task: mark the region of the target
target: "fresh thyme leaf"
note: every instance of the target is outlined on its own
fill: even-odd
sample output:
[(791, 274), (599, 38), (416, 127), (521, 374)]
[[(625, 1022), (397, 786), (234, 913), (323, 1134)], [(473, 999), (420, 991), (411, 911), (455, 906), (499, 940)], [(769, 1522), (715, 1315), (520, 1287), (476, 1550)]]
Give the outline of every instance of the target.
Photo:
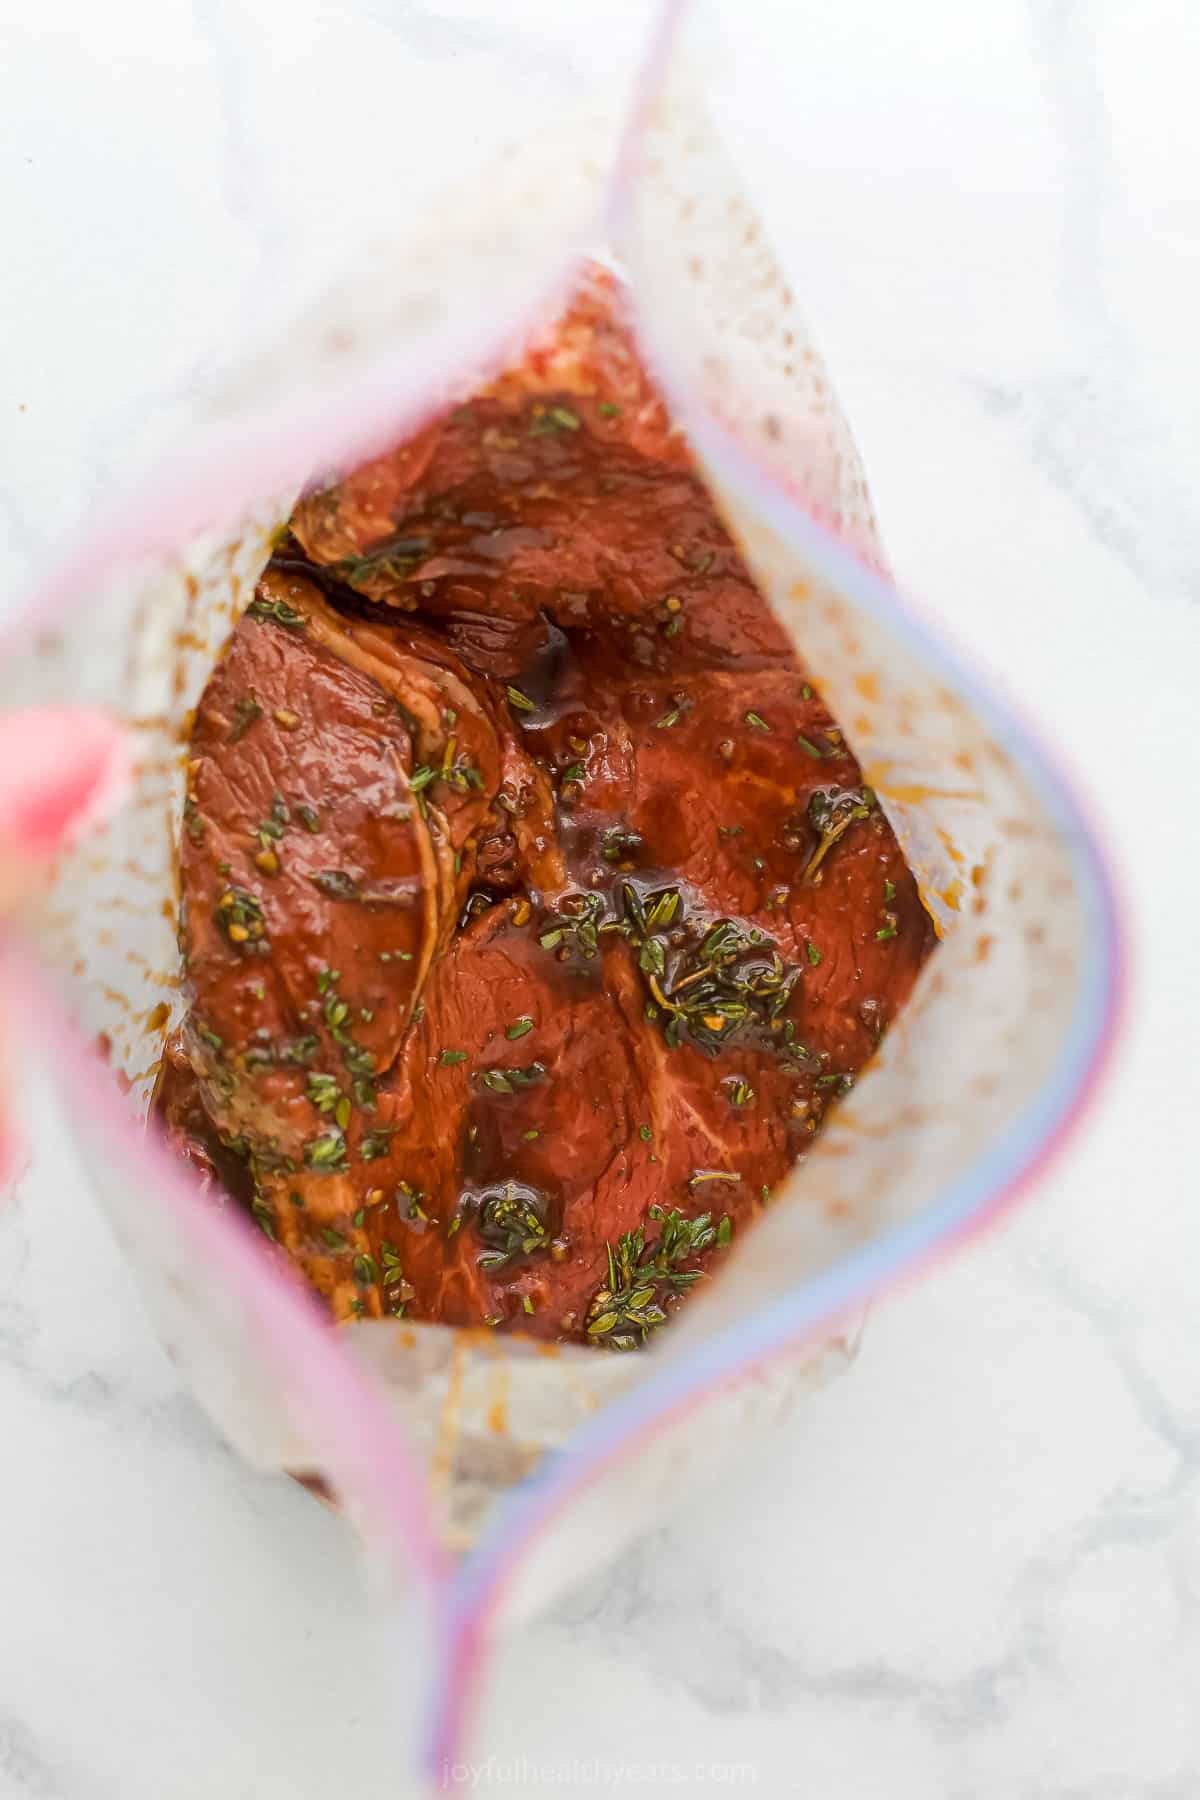
[(536, 1190), (510, 1180), (482, 1194), (478, 1207), (478, 1231), (487, 1249), (477, 1258), (479, 1268), (489, 1271), (504, 1268), (517, 1256), (527, 1256), (549, 1248), (549, 1232), (545, 1217), (546, 1201)]
[(529, 428), (529, 435), (534, 436), (552, 435), (561, 431), (574, 432), (580, 430), (580, 420), (574, 412), (565, 407), (555, 406), (547, 409), (535, 417)]
[(306, 1093), (310, 1102), (322, 1113), (329, 1113), (333, 1111), (339, 1099), (339, 1090), (336, 1079), (332, 1074), (314, 1071), (308, 1074), (306, 1084)]
[(665, 973), (666, 960), (665, 949), (661, 939), (649, 936), (643, 943), (639, 958), (639, 965), (643, 972), (660, 976)]
[(520, 689), (511, 684), (507, 686), (507, 695), (510, 705), (516, 710), (523, 713), (531, 713), (536, 711), (536, 703), (531, 699)]
[(875, 936), (876, 941), (882, 941), (894, 938), (898, 935), (898, 929), (895, 924), (891, 924), (876, 931)]
[(858, 790), (818, 789), (811, 795), (808, 806), (808, 820), (820, 836), (806, 867), (805, 876), (813, 876), (829, 851), (846, 833), (854, 823), (868, 817), (875, 803), (875, 795), (869, 787)]
[(495, 1093), (510, 1095), (522, 1087), (538, 1084), (545, 1079), (545, 1067), (535, 1061), (524, 1068), (494, 1069), (483, 1071), (479, 1077), (480, 1083)]
[(822, 954), (818, 947), (809, 940), (806, 940), (805, 945), (806, 959), (811, 966), (818, 966), (822, 960)]
[(342, 900), (353, 900), (359, 898), (360, 890), (357, 882), (349, 874), (342, 870), (331, 869), (310, 872), (308, 878), (316, 887), (331, 898)]
[(249, 615), (261, 620), (269, 620), (289, 629), (298, 630), (305, 629), (307, 622), (306, 616), (281, 600), (271, 600), (257, 596), (251, 602), (246, 610)]
[(680, 897), (678, 889), (671, 889), (657, 895), (646, 908), (645, 919), (645, 928), (649, 933), (664, 929), (674, 921), (680, 909)]
[(249, 944), (265, 946), (266, 935), (264, 911), (260, 900), (247, 890), (230, 886), (221, 894), (214, 909), (216, 923), (230, 942), (239, 947)]
[(461, 1050), (443, 1049), (438, 1058), (439, 1064), (443, 1066), (457, 1065), (467, 1061), (467, 1053)]
[(304, 1147), (304, 1159), (308, 1167), (321, 1173), (344, 1173), (347, 1169), (345, 1139), (341, 1129), (333, 1129), (319, 1137), (307, 1141)]
[(534, 1027), (534, 1021), (528, 1017), (522, 1017), (511, 1022), (506, 1028), (505, 1035), (508, 1040), (516, 1040), (530, 1032)]
[(263, 709), (256, 699), (252, 696), (238, 700), (234, 709), (234, 722), (225, 740), (229, 744), (237, 743), (243, 738), (254, 723), (263, 716)]
[(651, 1207), (647, 1218), (660, 1224), (658, 1243), (647, 1247), (644, 1225), (607, 1244), (608, 1280), (591, 1298), (585, 1328), (590, 1339), (614, 1350), (633, 1349), (668, 1318), (663, 1302), (669, 1295), (681, 1293), (699, 1279), (702, 1271), (679, 1266), (713, 1246), (717, 1237), (708, 1212), (689, 1219), (677, 1209), (667, 1211), (656, 1205)]

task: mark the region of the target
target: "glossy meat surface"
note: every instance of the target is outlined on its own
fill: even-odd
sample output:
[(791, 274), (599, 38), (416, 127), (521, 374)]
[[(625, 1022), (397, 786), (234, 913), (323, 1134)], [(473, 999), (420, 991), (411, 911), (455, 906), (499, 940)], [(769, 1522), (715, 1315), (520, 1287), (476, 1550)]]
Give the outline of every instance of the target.
[(169, 1132), (211, 1180), (233, 1190), (341, 1316), (395, 1314), (629, 1347), (642, 1342), (755, 1217), (901, 1008), (932, 941), (928, 921), (896, 841), (845, 743), (750, 579), (637, 361), (612, 291), (596, 284), (525, 364), (411, 442), (305, 499), (202, 696), (193, 732), (181, 860), (187, 1021), (164, 1070), (159, 1110)]

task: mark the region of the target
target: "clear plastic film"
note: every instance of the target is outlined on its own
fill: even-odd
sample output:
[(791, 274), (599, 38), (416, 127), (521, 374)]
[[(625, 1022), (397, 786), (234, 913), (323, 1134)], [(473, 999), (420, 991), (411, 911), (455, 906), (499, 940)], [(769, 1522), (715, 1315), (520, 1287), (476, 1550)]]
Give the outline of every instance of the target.
[[(436, 1643), (435, 1764), (453, 1749), (486, 1641), (619, 1546), (839, 1361), (865, 1301), (993, 1216), (1031, 1175), (1080, 1108), (1112, 1031), (1118, 942), (1106, 879), (1075, 800), (1029, 733), (887, 584), (855, 446), (791, 292), (692, 82), (671, 8), (649, 57), (633, 119), (603, 116), (532, 144), (408, 221), (405, 235), (233, 378), (171, 474), (55, 576), (2, 661), (3, 706), (72, 699), (109, 708), (129, 729), (134, 770), (127, 802), (58, 866), (42, 932), (56, 1063), (94, 1178), (162, 1337), (214, 1421), (253, 1463), (322, 1477), (367, 1537), (425, 1593)], [(753, 574), (802, 652), (898, 834), (943, 940), (881, 1050), (761, 1220), (650, 1348), (627, 1358), (438, 1326), (374, 1320), (335, 1332), (247, 1223), (205, 1201), (143, 1124), (163, 1041), (179, 1015), (175, 864), (189, 715), (302, 484), (398, 440), (515, 357), (566, 295), (584, 252), (614, 259), (628, 287), (640, 347)]]

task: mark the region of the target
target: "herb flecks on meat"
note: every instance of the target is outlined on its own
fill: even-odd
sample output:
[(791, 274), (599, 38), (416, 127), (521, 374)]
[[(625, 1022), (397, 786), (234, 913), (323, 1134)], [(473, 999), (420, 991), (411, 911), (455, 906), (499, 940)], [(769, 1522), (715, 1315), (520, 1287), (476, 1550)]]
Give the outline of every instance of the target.
[(610, 279), (586, 279), (557, 337), (405, 442), (307, 492), (274, 538), (271, 559), (197, 703), (190, 736), (179, 847), (181, 986), (188, 1013), (164, 1065), (156, 1106), (193, 1168), (242, 1207), (341, 1319), (439, 1321), (619, 1349), (641, 1346), (747, 1231), (859, 1076), (905, 1001), (932, 939), (913, 877), (849, 746), (744, 565), (639, 359)]

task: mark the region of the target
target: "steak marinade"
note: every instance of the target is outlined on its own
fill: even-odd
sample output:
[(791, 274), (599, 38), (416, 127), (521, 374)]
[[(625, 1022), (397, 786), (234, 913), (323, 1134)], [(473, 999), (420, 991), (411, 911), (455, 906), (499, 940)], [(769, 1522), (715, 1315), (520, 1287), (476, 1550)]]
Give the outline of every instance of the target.
[(755, 1216), (874, 1050), (908, 994), (933, 938), (911, 871), (850, 750), (741, 561), (638, 359), (611, 283), (592, 275), (552, 334), (510, 372), (409, 442), (302, 499), (207, 686), (194, 717), (181, 848), (185, 1019), (165, 1058), (155, 1106), (170, 1136), (210, 1181), (244, 1202), (338, 1316), (407, 1316), (629, 1349), (644, 1340)]

